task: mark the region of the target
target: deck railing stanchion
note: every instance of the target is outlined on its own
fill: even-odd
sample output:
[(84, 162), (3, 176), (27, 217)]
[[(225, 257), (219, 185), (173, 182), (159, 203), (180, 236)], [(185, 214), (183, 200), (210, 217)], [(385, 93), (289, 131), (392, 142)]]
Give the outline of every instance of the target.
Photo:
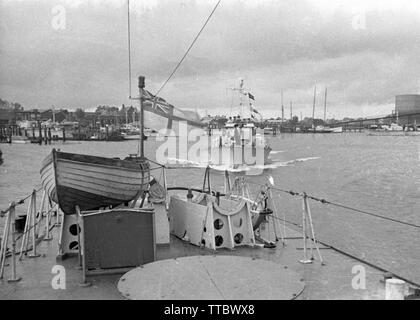
[(84, 236), (80, 237), (81, 226), (83, 222), (82, 223), (83, 220), (81, 216), (81, 212), (79, 206), (76, 206), (77, 223), (78, 229), (77, 233), (78, 235), (79, 260), (79, 264), (81, 261), (82, 271), (82, 280), (79, 284), (79, 286), (84, 287), (88, 287), (92, 285), (92, 283), (87, 281), (86, 276), (87, 271), (86, 262), (86, 258), (84, 250), (85, 247), (84, 242)]
[(17, 282), (21, 280), (21, 277), (17, 277), (16, 272), (16, 244), (15, 235), (16, 231), (15, 224), (16, 223), (15, 216), (15, 203), (13, 202), (9, 211), (10, 218), (10, 222), (12, 227), (11, 237), (12, 243), (12, 249), (11, 254), (12, 262), (11, 260), (12, 270), (12, 277), (7, 281), (10, 282)]
[(8, 241), (10, 224), (10, 217), (11, 219), (10, 211), (7, 212), (6, 222), (4, 228), (4, 230), (1, 244), (0, 253), (0, 279), (2, 279), (3, 278), (5, 261), (6, 259), (6, 254)]
[(298, 262), (300, 262), (304, 264), (308, 264), (312, 263), (312, 260), (307, 258), (307, 236), (306, 232), (307, 228), (306, 223), (307, 210), (306, 203), (306, 194), (304, 194), (304, 195), (302, 198), (302, 230), (303, 246), (303, 250), (304, 258), (303, 259)]
[(32, 205), (32, 252), (27, 256), (30, 258), (35, 258), (40, 256), (36, 251), (36, 240), (37, 236), (36, 231), (36, 225), (37, 221), (36, 216), (37, 212), (36, 201), (36, 190), (33, 190), (31, 201)]
[[(309, 204), (307, 198), (308, 197), (305, 197), (306, 207), (307, 210), (306, 210), (308, 217), (310, 228), (312, 240), (319, 257), (321, 264), (324, 264), (323, 259), (321, 255), (317, 241), (315, 235), (311, 213)], [(311, 248), (311, 255), (312, 253), (312, 246)], [(312, 254), (312, 258), (313, 260), (313, 256)]]
[(20, 252), (19, 256), (19, 260), (21, 260), (23, 256), (24, 253), (27, 254), (27, 250), (29, 234), (28, 230), (30, 230), (32, 214), (32, 195), (30, 198), (26, 213), (26, 219), (23, 236), (21, 242)]
[(51, 241), (52, 239), (50, 232), (51, 217), (53, 210), (53, 206), (51, 206), (50, 199), (44, 190), (44, 197), (46, 212), (45, 231), (45, 235), (43, 241)]

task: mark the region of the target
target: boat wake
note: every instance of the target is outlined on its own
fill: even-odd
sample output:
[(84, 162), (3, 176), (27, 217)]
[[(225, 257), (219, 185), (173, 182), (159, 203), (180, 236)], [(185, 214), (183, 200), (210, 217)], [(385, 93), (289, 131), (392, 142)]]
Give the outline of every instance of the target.
[(221, 171), (240, 172), (247, 172), (253, 170), (258, 170), (273, 169), (281, 167), (293, 166), (294, 164), (308, 161), (320, 159), (320, 157), (308, 157), (304, 158), (300, 158), (287, 161), (273, 161), (270, 163), (262, 165), (234, 165), (228, 164), (216, 165), (210, 162), (198, 162), (185, 159), (171, 158), (167, 159), (172, 163), (169, 167), (176, 168), (203, 168), (210, 167), (215, 170)]

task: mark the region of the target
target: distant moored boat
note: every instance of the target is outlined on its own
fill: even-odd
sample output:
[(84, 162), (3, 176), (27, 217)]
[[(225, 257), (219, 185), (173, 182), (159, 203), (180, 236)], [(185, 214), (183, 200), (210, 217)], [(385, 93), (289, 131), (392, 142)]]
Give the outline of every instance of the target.
[(71, 214), (75, 213), (75, 206), (78, 205), (81, 210), (92, 210), (108, 206), (114, 206), (131, 201), (146, 188), (150, 180), (149, 162), (145, 159), (142, 163), (125, 160), (70, 153), (60, 152), (54, 149), (44, 160), (40, 171), (43, 187), (54, 202), (58, 203), (62, 211), (66, 214)]

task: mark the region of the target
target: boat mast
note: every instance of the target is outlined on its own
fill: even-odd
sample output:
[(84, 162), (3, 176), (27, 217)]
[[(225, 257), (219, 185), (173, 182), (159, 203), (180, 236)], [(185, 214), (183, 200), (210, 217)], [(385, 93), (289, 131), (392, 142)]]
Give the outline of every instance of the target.
[(326, 122), (326, 118), (327, 102), (327, 86), (325, 89), (325, 93), (324, 108), (324, 126)]
[(240, 115), (242, 120), (243, 118), (243, 96), (242, 98), (243, 94), (243, 84), (244, 80), (242, 79), (241, 78), (239, 92), (240, 97), (240, 101), (241, 115)]
[(293, 105), (291, 100), (290, 102), (290, 120), (292, 120), (293, 116), (292, 117), (293, 109)]
[(312, 126), (314, 129), (315, 131), (314, 119), (315, 121), (315, 113), (316, 97), (316, 84), (314, 90), (313, 106), (313, 112), (312, 117), (313, 121), (312, 122)]
[(144, 138), (143, 140), (144, 134), (144, 119), (143, 98), (143, 90), (145, 86), (145, 77), (143, 76), (139, 76), (138, 79), (139, 96), (140, 108), (140, 128), (139, 147), (139, 151), (140, 149), (139, 156), (144, 159)]
[[(145, 76), (139, 76), (138, 79), (139, 96), (140, 112), (140, 120), (139, 118), (140, 126), (140, 136), (138, 142), (138, 150), (137, 155), (144, 159), (144, 139), (143, 141), (144, 133), (144, 120), (143, 97), (143, 90), (145, 86)], [(130, 2), (131, 1), (127, 0), (127, 22), (128, 30), (127, 28), (128, 34), (128, 67), (129, 89), (129, 99), (132, 99), (131, 94), (131, 45), (130, 22)], [(135, 112), (133, 112), (133, 117), (135, 117)]]
[(282, 117), (282, 125), (284, 121), (284, 112), (283, 97), (283, 90), (281, 90), (281, 101)]

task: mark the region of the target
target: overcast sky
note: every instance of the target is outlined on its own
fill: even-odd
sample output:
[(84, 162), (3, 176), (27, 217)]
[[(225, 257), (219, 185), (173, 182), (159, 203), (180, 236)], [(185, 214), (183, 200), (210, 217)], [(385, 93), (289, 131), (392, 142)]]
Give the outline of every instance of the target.
[[(324, 89), (328, 86), (328, 116), (339, 118), (346, 116), (365, 116), (389, 113), (393, 107), (396, 94), (420, 93), (420, 0), (371, 1), (297, 0), (222, 0), (212, 19), (181, 67), (160, 95), (176, 106), (215, 114), (230, 111), (233, 93), (226, 89), (239, 84), (239, 78), (243, 78), (246, 86), (255, 97), (255, 106), (265, 116), (279, 116), (281, 112), (281, 90), (283, 90), (287, 116), (290, 100), (294, 102), (294, 115), (311, 116), (314, 84), (318, 87), (316, 117), (322, 117), (323, 111)], [(120, 105), (133, 103), (128, 100), (127, 45), (127, 0), (79, 1), (0, 0), (0, 98), (20, 102), (27, 108), (63, 107), (93, 109), (100, 104)], [(136, 87), (135, 77), (140, 74), (146, 76), (147, 89), (155, 93), (182, 56), (217, 1), (213, 0), (152, 0), (131, 0), (133, 95)], [(65, 29), (54, 28), (57, 22), (57, 4), (65, 8)]]

